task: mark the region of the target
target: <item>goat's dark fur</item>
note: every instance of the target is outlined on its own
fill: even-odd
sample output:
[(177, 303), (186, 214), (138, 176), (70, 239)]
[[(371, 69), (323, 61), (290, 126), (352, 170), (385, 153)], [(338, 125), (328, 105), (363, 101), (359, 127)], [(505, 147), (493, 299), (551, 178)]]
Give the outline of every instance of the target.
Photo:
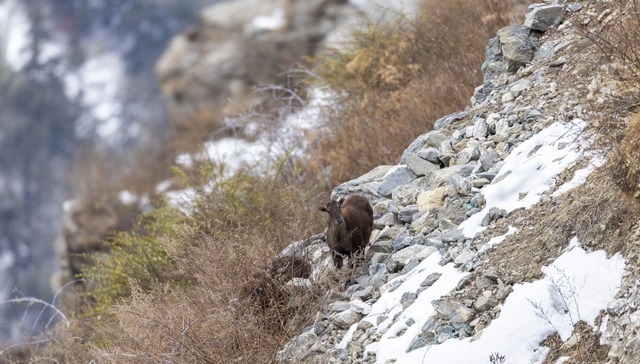
[(341, 269), (343, 262), (343, 256), (347, 256), (351, 257), (355, 254), (363, 251), (369, 241), (373, 227), (373, 210), (367, 198), (359, 195), (354, 195), (345, 200), (335, 201), (331, 201), (320, 207), (320, 210), (328, 213), (328, 227), (326, 241), (331, 250), (335, 266)]

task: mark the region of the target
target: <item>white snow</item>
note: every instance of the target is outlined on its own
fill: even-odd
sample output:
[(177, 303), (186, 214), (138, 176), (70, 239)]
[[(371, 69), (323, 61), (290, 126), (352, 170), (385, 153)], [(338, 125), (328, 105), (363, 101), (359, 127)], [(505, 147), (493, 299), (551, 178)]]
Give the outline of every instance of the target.
[(161, 182), (155, 186), (155, 192), (159, 194), (164, 192), (169, 189), (172, 185), (172, 181), (169, 179), (168, 179)]
[[(375, 324), (378, 315), (383, 314), (390, 317), (378, 326), (378, 330), (385, 328), (395, 313), (402, 311), (398, 306), (402, 293), (415, 291), (423, 279), (432, 272), (444, 273), (435, 284), (421, 293), (415, 303), (406, 309), (379, 342), (368, 345), (365, 350), (376, 353), (377, 364), (395, 359), (397, 364), (410, 363), (467, 364), (488, 363), (490, 354), (497, 352), (506, 357), (505, 364), (526, 363), (541, 363), (548, 350), (538, 344), (556, 330), (564, 341), (569, 338), (576, 323), (581, 319), (593, 326), (596, 318), (619, 289), (624, 268), (624, 259), (619, 253), (608, 259), (605, 251), (587, 252), (579, 246), (559, 256), (551, 266), (543, 267), (544, 278), (531, 283), (516, 284), (502, 307), (500, 316), (484, 329), (479, 339), (472, 342), (471, 338), (446, 340), (443, 344), (426, 346), (407, 353), (407, 349), (419, 332), (422, 325), (434, 312), (430, 302), (449, 292), (465, 274), (457, 270), (450, 264), (443, 267), (438, 265), (439, 257), (436, 253), (424, 261), (416, 269), (419, 273), (412, 275), (394, 292), (385, 292), (373, 307), (373, 311), (365, 319)], [(407, 328), (406, 318), (412, 318), (416, 322)], [(392, 337), (405, 328), (405, 332), (400, 337)]]
[[(487, 228), (480, 226), (481, 221), (493, 206), (510, 211), (523, 207), (527, 208), (538, 202), (541, 195), (555, 184), (557, 176), (577, 161), (581, 154), (573, 148), (577, 134), (585, 127), (586, 122), (580, 119), (576, 119), (569, 123), (555, 123), (540, 132), (518, 146), (504, 161), (496, 180), (503, 179), (484, 187), (482, 192), (486, 200), (485, 208), (480, 212), (472, 216), (460, 225), (465, 236), (471, 237)], [(519, 192), (529, 192), (523, 199), (519, 200)], [(541, 146), (533, 155), (529, 155), (537, 146)], [(558, 147), (565, 144), (563, 149)]]
[(494, 237), (492, 238), (486, 243), (483, 246), (478, 252), (478, 255), (480, 255), (486, 251), (494, 246), (499, 244), (506, 239), (507, 236), (512, 235), (518, 232), (519, 230), (513, 226), (509, 226), (508, 228), (508, 232), (503, 235)]
[(130, 205), (138, 201), (138, 196), (135, 194), (127, 190), (123, 190), (118, 193), (118, 197), (119, 201), (125, 205)]
[(277, 30), (283, 27), (286, 23), (285, 15), (285, 11), (282, 7), (274, 10), (270, 16), (262, 16), (264, 15), (256, 16), (252, 21), (252, 25), (255, 29), (264, 30)]
[(557, 197), (568, 191), (585, 183), (590, 174), (597, 168), (603, 165), (605, 161), (601, 158), (595, 157), (590, 160), (588, 167), (575, 171), (574, 175), (571, 181), (569, 181), (560, 186), (553, 194), (553, 197)]
[[(362, 319), (370, 322), (379, 328), (389, 328), (379, 343), (372, 344), (366, 350), (379, 352), (379, 355), (385, 356), (390, 352), (395, 352), (398, 347), (408, 347), (413, 337), (420, 329), (425, 320), (435, 311), (430, 302), (441, 297), (453, 289), (466, 274), (454, 268), (454, 264), (450, 263), (444, 266), (438, 264), (441, 258), (440, 254), (434, 253), (421, 262), (418, 266), (407, 274), (396, 278), (388, 283), (399, 280), (403, 282), (397, 289), (392, 292), (388, 291), (383, 294), (372, 307), (371, 313)], [(402, 295), (407, 292), (416, 292), (422, 282), (432, 273), (441, 273), (442, 275), (430, 288), (421, 293), (413, 305), (403, 311), (400, 302)], [(416, 322), (407, 328), (407, 332), (399, 338), (390, 338), (396, 333), (407, 327), (406, 322), (410, 318)], [(338, 347), (346, 347), (351, 338), (346, 334)], [(395, 315), (402, 312), (396, 323), (390, 326)], [(377, 322), (378, 317), (387, 317), (378, 326)], [(355, 330), (356, 324), (350, 330)]]
[(15, 70), (20, 70), (26, 63), (31, 56), (27, 53), (27, 49), (29, 42), (30, 22), (24, 9), (18, 0), (6, 0), (0, 2), (0, 46), (9, 65)]
[(108, 141), (112, 140), (120, 130), (122, 125), (121, 113), (122, 108), (120, 91), (125, 83), (125, 73), (123, 61), (120, 56), (115, 53), (104, 53), (91, 57), (80, 67), (78, 71), (67, 74), (65, 78), (66, 93), (69, 98), (81, 97), (82, 104), (88, 108), (91, 117), (77, 127), (81, 136), (93, 129), (97, 120), (99, 124), (96, 129), (99, 136)]

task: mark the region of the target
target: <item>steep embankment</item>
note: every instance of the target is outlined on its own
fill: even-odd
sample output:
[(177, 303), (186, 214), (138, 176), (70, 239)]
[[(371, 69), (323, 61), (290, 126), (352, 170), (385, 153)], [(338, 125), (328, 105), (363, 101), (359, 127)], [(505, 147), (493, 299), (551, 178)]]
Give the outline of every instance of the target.
[[(318, 313), (314, 324), (288, 343), (278, 355), (279, 362), (338, 363), (562, 363), (571, 359), (580, 363), (637, 363), (636, 317), (638, 273), (631, 260), (635, 240), (631, 224), (615, 214), (623, 208), (603, 198), (602, 186), (588, 176), (605, 162), (592, 148), (593, 126), (602, 116), (602, 105), (619, 90), (610, 73), (621, 66), (613, 62), (595, 67), (588, 61), (596, 50), (591, 41), (581, 36), (581, 25), (605, 26), (616, 14), (603, 3), (583, 2), (531, 6), (525, 25), (502, 28), (487, 46), (485, 83), (476, 89), (471, 108), (437, 120), (435, 130), (423, 135), (408, 147), (398, 166), (381, 166), (334, 189), (333, 196), (366, 195), (375, 210), (375, 228), (366, 258), (355, 283), (343, 293), (330, 291), (327, 305)], [(330, 260), (316, 253), (320, 246), (310, 249), (316, 273), (330, 268)], [(306, 255), (308, 250), (299, 249), (295, 254)]]

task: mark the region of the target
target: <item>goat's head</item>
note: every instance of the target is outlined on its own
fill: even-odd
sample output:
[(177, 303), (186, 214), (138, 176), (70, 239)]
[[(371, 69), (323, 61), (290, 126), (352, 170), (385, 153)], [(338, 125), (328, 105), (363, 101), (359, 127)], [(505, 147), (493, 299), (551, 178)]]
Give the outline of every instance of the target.
[(339, 200), (330, 200), (323, 203), (322, 204), (319, 209), (324, 212), (328, 213), (335, 223), (340, 226), (344, 224), (344, 219), (341, 212), (340, 207), (344, 201), (344, 198), (340, 198)]

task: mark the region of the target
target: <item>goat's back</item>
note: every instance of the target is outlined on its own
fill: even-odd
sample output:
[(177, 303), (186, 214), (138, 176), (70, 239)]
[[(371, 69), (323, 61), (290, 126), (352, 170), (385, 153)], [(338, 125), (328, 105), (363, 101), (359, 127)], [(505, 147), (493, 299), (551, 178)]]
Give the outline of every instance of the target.
[(345, 200), (341, 207), (341, 211), (347, 224), (347, 231), (352, 234), (351, 247), (352, 252), (365, 247), (369, 241), (373, 226), (373, 210), (367, 198), (359, 195), (354, 195)]

